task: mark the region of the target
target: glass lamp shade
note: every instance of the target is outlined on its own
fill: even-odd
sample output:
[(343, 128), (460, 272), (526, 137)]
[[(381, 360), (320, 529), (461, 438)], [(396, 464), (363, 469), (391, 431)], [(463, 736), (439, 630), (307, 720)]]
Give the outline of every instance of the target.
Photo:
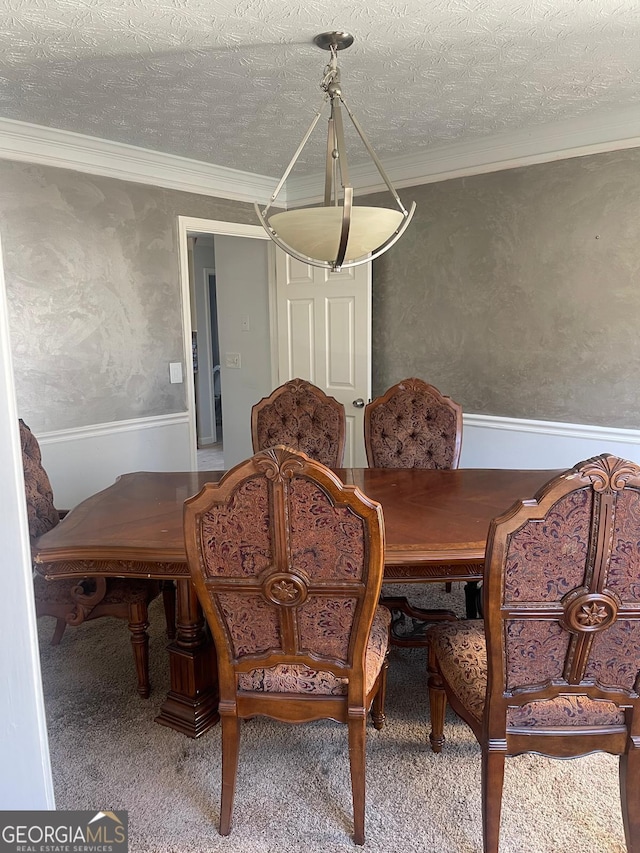
[[(269, 224), (283, 242), (302, 255), (331, 263), (335, 260), (338, 253), (342, 223), (343, 206), (330, 207), (302, 208), (278, 213), (269, 217)], [(402, 211), (387, 208), (360, 206), (353, 206), (351, 213), (351, 219), (344, 263), (357, 259), (374, 251), (392, 236), (400, 226), (404, 218)]]

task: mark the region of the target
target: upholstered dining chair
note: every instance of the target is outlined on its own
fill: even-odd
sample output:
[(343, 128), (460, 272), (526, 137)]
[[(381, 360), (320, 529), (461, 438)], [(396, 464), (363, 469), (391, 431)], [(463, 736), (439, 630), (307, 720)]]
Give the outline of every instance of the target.
[(383, 728), (389, 612), (378, 604), (383, 572), (384, 531), (381, 506), (352, 486), (344, 485), (331, 470), (300, 452), (281, 445), (259, 453), (229, 471), (218, 484), (206, 484), (198, 495), (185, 502), (184, 523), (187, 556), (193, 582), (216, 644), (222, 729), (222, 787), (219, 831), (222, 836), (230, 833), (237, 771), (241, 720), (262, 715), (284, 722), (299, 723), (328, 718), (347, 724), (352, 788), (355, 843), (364, 844), (365, 798), (365, 741), (368, 709), (376, 729)]
[[(74, 626), (106, 615), (127, 620), (130, 632), (137, 677), (137, 690), (141, 697), (148, 698), (150, 691), (148, 656), (148, 604), (160, 593), (161, 583), (154, 581), (133, 579), (99, 578), (45, 580), (34, 565), (34, 592), (37, 617), (50, 616), (56, 618), (56, 626), (52, 639), (52, 645), (59, 644), (67, 625)], [(32, 545), (42, 535), (54, 527), (66, 513), (55, 508), (53, 494), (49, 478), (42, 464), (40, 447), (36, 438), (21, 418), (19, 422), (30, 538)], [(162, 582), (162, 587), (167, 625), (167, 635), (171, 638), (175, 636), (175, 588), (172, 581)]]
[[(395, 384), (365, 407), (364, 418), (365, 448), (369, 467), (449, 469), (458, 467), (462, 442), (462, 407), (435, 387), (418, 378), (407, 378)], [(394, 615), (392, 633), (394, 643), (398, 645), (423, 645), (427, 619), (453, 619), (453, 611), (421, 610), (412, 606), (405, 596), (384, 598), (385, 604), (392, 609)], [(467, 612), (473, 612), (477, 595), (477, 583), (471, 582), (466, 586)], [(451, 583), (446, 583), (447, 592), (451, 590)]]
[(330, 467), (342, 467), (346, 434), (346, 420), (344, 406), (333, 397), (329, 396), (310, 382), (300, 379), (293, 379), (276, 388), (270, 396), (264, 398), (253, 406), (251, 416), (251, 433), (254, 453), (279, 444), (303, 451), (312, 458)]
[(383, 394), (366, 405), (364, 414), (365, 446), (369, 467), (425, 468), (444, 469), (456, 468), (459, 462), (462, 440), (462, 407), (433, 386), (417, 378), (408, 378), (394, 385)]
[(640, 466), (607, 454), (587, 460), (547, 483), (532, 500), (520, 501), (491, 523), (487, 541), (484, 595), (484, 619), (433, 626), (430, 630), (429, 698), (431, 713), (431, 744), (434, 751), (441, 752), (446, 701), (471, 728), (481, 746), (484, 853), (498, 852), (505, 756), (531, 752), (564, 759), (602, 751), (620, 755), (620, 793), (628, 853), (640, 853), (640, 541)]

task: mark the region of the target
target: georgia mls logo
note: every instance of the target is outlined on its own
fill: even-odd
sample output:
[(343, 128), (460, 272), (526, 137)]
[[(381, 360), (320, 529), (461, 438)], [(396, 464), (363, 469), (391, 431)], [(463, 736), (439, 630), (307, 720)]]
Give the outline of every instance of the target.
[(11, 851), (15, 853), (127, 853), (127, 812), (100, 811), (96, 812), (76, 811), (63, 812), (49, 811), (40, 812), (4, 812), (0, 837), (0, 853)]
[[(115, 812), (109, 811), (105, 812), (99, 810), (87, 824), (87, 841), (93, 841), (105, 843), (121, 843), (126, 841), (126, 829), (122, 822)], [(103, 824), (95, 828), (98, 833), (92, 833), (89, 827), (102, 819), (107, 818), (115, 824), (110, 826)], [(109, 835), (112, 836), (111, 841), (107, 840)], [(102, 834), (105, 838), (101, 838)]]

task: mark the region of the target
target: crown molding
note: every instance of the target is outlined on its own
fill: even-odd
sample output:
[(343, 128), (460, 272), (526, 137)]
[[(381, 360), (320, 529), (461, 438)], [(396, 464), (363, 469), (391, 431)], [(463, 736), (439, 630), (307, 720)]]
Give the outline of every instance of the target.
[[(396, 189), (547, 162), (605, 152), (640, 147), (640, 107), (587, 116), (534, 128), (435, 147), (416, 154), (386, 159), (384, 163), (385, 170)], [(287, 180), (287, 202), (290, 207), (322, 202), (317, 176), (304, 176)], [(352, 182), (359, 195), (383, 191), (387, 188), (374, 165), (372, 161), (364, 166), (353, 165), (350, 169)]]
[[(0, 118), (0, 158), (40, 164), (210, 196), (261, 204), (268, 203), (278, 179), (62, 130)], [(640, 147), (640, 106), (519, 131), (439, 146), (414, 154), (385, 160), (385, 169), (396, 189), (604, 152)], [(288, 178), (284, 193), (288, 207), (322, 202), (321, 178), (317, 175)], [(387, 190), (374, 165), (370, 163), (350, 168), (352, 183), (360, 195)]]
[(246, 202), (268, 203), (278, 178), (244, 172), (173, 155), (53, 128), (0, 118), (0, 158), (51, 166), (172, 189)]

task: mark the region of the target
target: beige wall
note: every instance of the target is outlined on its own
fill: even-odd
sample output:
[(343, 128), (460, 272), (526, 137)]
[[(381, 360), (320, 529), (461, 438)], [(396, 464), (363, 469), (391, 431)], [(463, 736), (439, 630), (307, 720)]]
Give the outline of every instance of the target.
[(640, 148), (515, 169), (401, 190), (405, 205), (414, 199), (419, 207), (405, 237), (373, 266), (373, 390), (375, 395), (402, 378), (415, 375), (430, 381), (462, 404), (465, 412), (640, 429), (640, 334)]
[(252, 205), (45, 167), (0, 161), (0, 233), (3, 249), (18, 412), (35, 431), (40, 432), (186, 411), (185, 384), (169, 384), (169, 363), (184, 360), (177, 234), (177, 215), (255, 223)]

